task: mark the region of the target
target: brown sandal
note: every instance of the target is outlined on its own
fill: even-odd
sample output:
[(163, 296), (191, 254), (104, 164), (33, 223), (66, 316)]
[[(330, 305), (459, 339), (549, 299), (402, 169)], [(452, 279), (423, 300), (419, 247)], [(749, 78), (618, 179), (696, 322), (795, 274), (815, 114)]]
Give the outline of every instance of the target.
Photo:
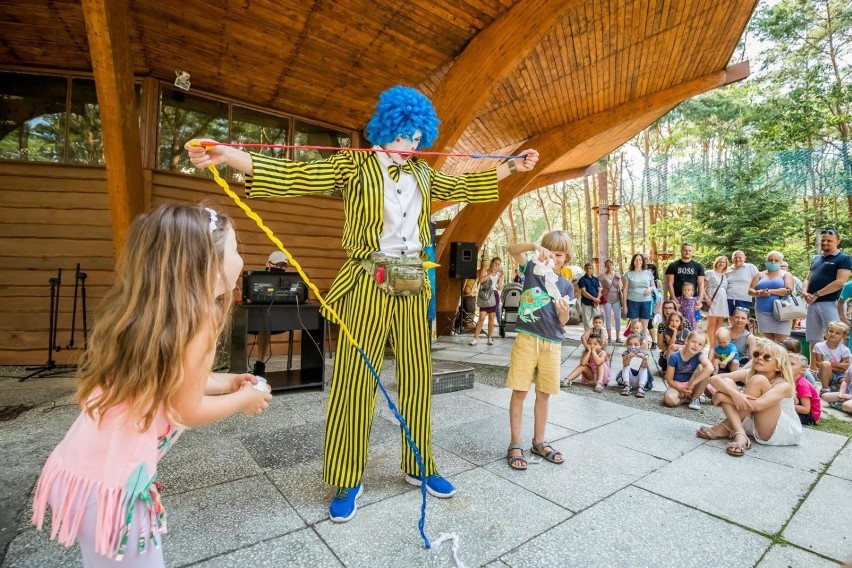
[[(531, 453), (535, 454), (554, 464), (564, 464), (564, 456), (548, 442), (544, 441), (538, 444), (533, 441)], [(545, 451), (546, 448), (550, 448), (550, 451)], [(562, 458), (557, 460), (557, 457)]]
[(723, 427), (727, 431), (727, 436), (720, 436), (714, 433), (712, 429), (715, 427), (701, 426), (696, 433), (696, 436), (702, 439), (708, 440), (725, 439), (729, 439), (732, 437), (730, 428), (723, 422), (719, 423), (718, 425)]
[[(528, 464), (523, 455), (524, 447), (520, 444), (511, 444), (508, 449), (507, 453), (507, 457), (508, 465), (512, 468), (518, 470), (527, 470)], [(510, 454), (512, 450), (521, 450), (521, 456), (514, 456)]]
[[(745, 433), (741, 431), (738, 431), (733, 434), (731, 442), (726, 446), (726, 452), (733, 457), (742, 457), (745, 453), (745, 451), (751, 448), (751, 441)], [(737, 436), (742, 436), (746, 441), (744, 445), (736, 440)]]

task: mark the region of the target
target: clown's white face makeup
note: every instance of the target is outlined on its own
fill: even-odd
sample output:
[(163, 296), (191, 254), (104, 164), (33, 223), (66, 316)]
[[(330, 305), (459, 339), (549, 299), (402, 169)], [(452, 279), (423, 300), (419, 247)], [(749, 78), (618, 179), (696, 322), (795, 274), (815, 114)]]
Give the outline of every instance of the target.
[(422, 138), (422, 134), (420, 130), (415, 130), (413, 139), (411, 139), (399, 136), (392, 142), (383, 146), (383, 149), (393, 151), (387, 154), (395, 163), (402, 164), (406, 162), (411, 155), (410, 153), (417, 150)]

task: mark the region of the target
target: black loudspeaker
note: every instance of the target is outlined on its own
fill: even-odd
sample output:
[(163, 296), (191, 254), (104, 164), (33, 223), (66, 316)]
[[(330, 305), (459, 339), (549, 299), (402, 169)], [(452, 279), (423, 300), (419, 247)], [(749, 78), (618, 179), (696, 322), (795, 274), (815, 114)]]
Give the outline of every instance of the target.
[(450, 278), (469, 279), (473, 279), (477, 277), (477, 256), (478, 252), (476, 243), (455, 242), (451, 242), (449, 273)]

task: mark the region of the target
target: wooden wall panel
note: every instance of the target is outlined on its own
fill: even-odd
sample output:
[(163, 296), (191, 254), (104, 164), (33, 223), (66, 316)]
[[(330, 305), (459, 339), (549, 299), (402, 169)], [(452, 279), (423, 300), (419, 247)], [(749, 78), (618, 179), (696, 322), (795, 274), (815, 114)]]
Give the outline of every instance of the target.
[[(40, 365), (46, 363), (49, 310), (49, 279), (55, 277), (58, 267), (63, 270), (60, 294), (57, 343), (64, 348), (53, 356), (57, 363), (71, 363), (79, 352), (64, 350), (70, 339), (75, 265), (79, 262), (86, 277), (89, 326), (93, 323), (94, 309), (113, 281), (114, 264), (105, 170), (98, 167), (80, 167), (49, 164), (0, 162), (0, 267), (0, 365)], [(322, 196), (281, 200), (267, 199), (245, 200), (257, 212), (301, 264), (322, 293), (326, 293), (345, 258), (340, 242), (343, 222), (342, 199)], [(234, 218), (246, 269), (261, 269), (274, 245), (210, 179), (152, 171), (152, 203), (210, 201)], [(283, 354), (286, 335), (273, 336), (273, 354)], [(81, 309), (79, 305), (75, 346), (82, 343)], [(231, 184), (239, 196), (244, 196), (243, 184)], [(300, 347), (297, 333), (296, 350)]]

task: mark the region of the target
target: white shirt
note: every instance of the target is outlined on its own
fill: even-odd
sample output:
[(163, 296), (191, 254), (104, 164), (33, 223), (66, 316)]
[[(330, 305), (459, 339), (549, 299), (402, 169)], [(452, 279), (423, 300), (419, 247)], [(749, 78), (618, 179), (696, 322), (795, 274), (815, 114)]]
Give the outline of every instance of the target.
[[(389, 166), (394, 165), (393, 161), (385, 152), (377, 152), (376, 155), (380, 162), (384, 181), (383, 233), (379, 243), (381, 253), (395, 257), (406, 256), (410, 257), (419, 255), (422, 247), (419, 237), (418, 219), (422, 209), (422, 197), (414, 176), (409, 173), (400, 171), (399, 181), (395, 182), (390, 176), (388, 170)], [(381, 149), (378, 145), (373, 149)]]
[(754, 264), (748, 263), (744, 263), (737, 269), (731, 267), (726, 274), (727, 278), (727, 298), (731, 300), (750, 301), (753, 299), (748, 294), (749, 286), (754, 276), (759, 272)]

